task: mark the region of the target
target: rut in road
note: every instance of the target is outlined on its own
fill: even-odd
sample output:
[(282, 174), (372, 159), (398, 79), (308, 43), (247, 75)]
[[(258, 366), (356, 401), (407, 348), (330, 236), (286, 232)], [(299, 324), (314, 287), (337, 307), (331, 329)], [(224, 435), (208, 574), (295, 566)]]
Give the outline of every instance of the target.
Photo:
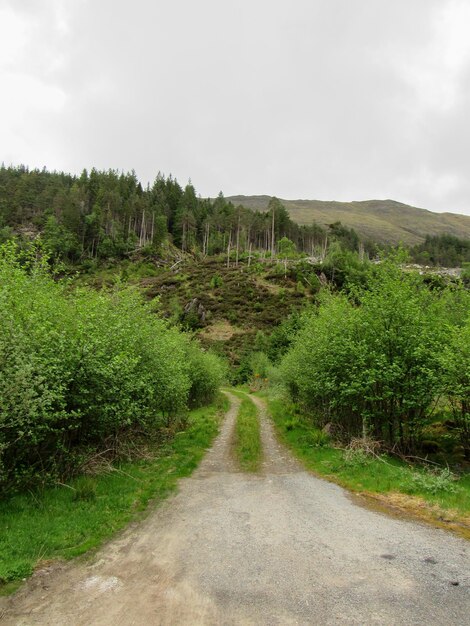
[(37, 573), (9, 603), (1, 624), (79, 626), (102, 625), (124, 626), (157, 625), (266, 625), (313, 624), (460, 625), (467, 623), (470, 610), (470, 576), (468, 542), (440, 530), (390, 517), (356, 506), (342, 489), (308, 474), (276, 440), (262, 400), (253, 398), (260, 411), (264, 461), (259, 475), (239, 473), (232, 455), (232, 436), (239, 400), (231, 395), (231, 406), (214, 445), (192, 477), (180, 481), (180, 491), (144, 521), (130, 526), (122, 535), (102, 548), (91, 563), (54, 566), (51, 570)]

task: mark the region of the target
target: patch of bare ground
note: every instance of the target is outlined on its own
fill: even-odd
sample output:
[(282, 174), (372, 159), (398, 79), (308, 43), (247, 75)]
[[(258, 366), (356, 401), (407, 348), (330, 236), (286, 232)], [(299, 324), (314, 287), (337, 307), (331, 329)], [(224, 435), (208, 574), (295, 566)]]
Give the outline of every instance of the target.
[(283, 292), (286, 288), (280, 285), (259, 277), (255, 279), (256, 284), (265, 289), (270, 293), (277, 295)]
[(232, 338), (236, 334), (243, 334), (245, 331), (232, 325), (228, 320), (223, 319), (213, 322), (211, 325), (204, 328), (200, 331), (200, 334), (204, 339), (212, 341), (227, 341)]

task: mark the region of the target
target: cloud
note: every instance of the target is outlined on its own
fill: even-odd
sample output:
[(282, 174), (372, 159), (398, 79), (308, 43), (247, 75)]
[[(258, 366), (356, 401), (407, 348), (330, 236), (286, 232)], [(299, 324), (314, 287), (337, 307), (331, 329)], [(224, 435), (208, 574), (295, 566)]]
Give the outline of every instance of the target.
[(221, 189), (226, 193), (266, 193), (291, 198), (357, 199), (390, 197), (435, 210), (470, 211), (467, 155), (470, 137), (465, 119), (470, 91), (470, 47), (466, 33), (470, 10), (467, 2), (456, 0), (395, 0), (358, 0), (232, 1), (201, 0), (149, 1), (76, 0), (65, 3), (58, 0), (0, 2), (0, 16), (8, 14), (11, 43), (3, 44), (2, 80), (6, 78), (11, 93), (1, 105), (11, 123), (0, 134), (4, 159), (78, 171), (89, 166), (135, 169), (143, 181), (152, 180), (157, 171), (171, 172), (184, 182), (191, 177), (201, 195), (214, 195)]

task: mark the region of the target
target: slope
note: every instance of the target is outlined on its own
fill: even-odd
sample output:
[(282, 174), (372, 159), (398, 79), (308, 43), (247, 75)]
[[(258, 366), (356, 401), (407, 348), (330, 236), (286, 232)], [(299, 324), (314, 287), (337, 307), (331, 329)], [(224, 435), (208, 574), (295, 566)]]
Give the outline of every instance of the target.
[[(447, 213), (436, 213), (391, 200), (376, 200), (345, 202), (310, 200), (280, 200), (289, 212), (292, 219), (300, 224), (309, 224), (314, 221), (323, 226), (338, 221), (349, 227), (353, 228), (364, 238), (384, 243), (413, 245), (422, 241), (426, 235), (434, 235), (448, 233), (463, 238), (470, 238), (470, 216)], [(236, 205), (240, 204), (246, 207), (262, 211), (266, 211), (270, 198), (269, 196), (247, 196), (239, 195), (226, 198)]]

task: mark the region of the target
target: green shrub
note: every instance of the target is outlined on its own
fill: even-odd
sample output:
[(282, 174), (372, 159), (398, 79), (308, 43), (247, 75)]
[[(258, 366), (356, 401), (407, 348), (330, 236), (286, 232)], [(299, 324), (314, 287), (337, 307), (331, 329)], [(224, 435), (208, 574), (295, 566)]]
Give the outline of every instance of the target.
[(440, 357), (448, 336), (448, 309), (441, 300), (441, 296), (428, 290), (418, 275), (404, 274), (396, 263), (390, 260), (384, 262), (371, 272), (366, 289), (351, 289), (351, 296), (323, 294), (317, 315), (308, 317), (288, 353), (284, 358), (280, 369), (291, 397), (319, 418), (320, 423), (333, 422), (337, 433), (348, 439), (366, 434), (391, 446), (396, 445), (405, 450), (416, 450), (420, 434), (437, 392), (442, 388), (442, 368)]
[(130, 428), (155, 430), (161, 426), (164, 417), (166, 421), (186, 410), (189, 402), (200, 403), (212, 397), (221, 379), (221, 363), (213, 355), (204, 354), (181, 333), (156, 315), (151, 304), (145, 304), (136, 290), (118, 285), (110, 292), (98, 292), (86, 289), (72, 290), (67, 282), (54, 280), (47, 268), (47, 259), (37, 261), (34, 249), (29, 256), (20, 256), (13, 243), (0, 247), (0, 490), (5, 491), (31, 484), (48, 482), (65, 473), (73, 473), (84, 459), (80, 450), (103, 448), (106, 439)]
[(216, 275), (213, 275), (210, 281), (210, 287), (211, 289), (215, 289), (219, 288), (223, 286), (223, 281), (220, 275), (214, 274)]
[(433, 471), (429, 470), (418, 471), (414, 471), (411, 475), (407, 475), (405, 479), (401, 482), (400, 488), (407, 493), (419, 492), (423, 492), (435, 495), (441, 492), (454, 493), (457, 491), (456, 478), (448, 468), (445, 468)]
[(440, 356), (444, 372), (444, 382), (446, 394), (449, 400), (455, 422), (456, 428), (460, 438), (466, 460), (470, 460), (470, 314), (464, 325), (455, 326), (452, 330), (449, 343), (445, 347)]
[(227, 367), (222, 358), (211, 352), (203, 352), (194, 342), (190, 342), (187, 348), (187, 364), (190, 381), (189, 400), (191, 406), (199, 406), (210, 403), (216, 396), (220, 387), (226, 379), (227, 375)]

